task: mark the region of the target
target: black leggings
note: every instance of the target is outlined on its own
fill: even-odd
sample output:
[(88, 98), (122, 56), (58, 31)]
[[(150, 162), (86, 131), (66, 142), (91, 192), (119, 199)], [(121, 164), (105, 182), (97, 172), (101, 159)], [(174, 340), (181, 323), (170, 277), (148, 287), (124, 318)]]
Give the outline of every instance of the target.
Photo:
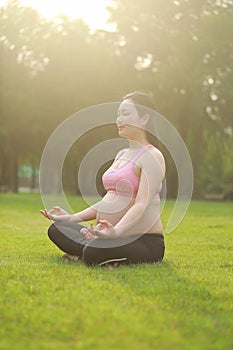
[(81, 228), (86, 227), (79, 224), (63, 221), (65, 222), (57, 222), (51, 225), (48, 230), (48, 237), (63, 251), (71, 255), (79, 256), (83, 262), (89, 265), (103, 265), (109, 262), (120, 262), (124, 264), (137, 263), (152, 263), (162, 261), (165, 249), (164, 242), (164, 238), (162, 234), (144, 234), (119, 238), (117, 239), (108, 239), (96, 238), (88, 240), (79, 232)]

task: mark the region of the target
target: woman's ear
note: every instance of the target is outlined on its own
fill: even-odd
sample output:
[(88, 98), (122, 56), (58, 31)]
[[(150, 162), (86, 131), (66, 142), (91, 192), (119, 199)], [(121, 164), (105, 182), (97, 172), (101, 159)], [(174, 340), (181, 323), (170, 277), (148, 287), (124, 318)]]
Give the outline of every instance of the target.
[(148, 122), (150, 118), (150, 117), (149, 113), (145, 113), (147, 114), (144, 114), (140, 121), (142, 126), (145, 126)]

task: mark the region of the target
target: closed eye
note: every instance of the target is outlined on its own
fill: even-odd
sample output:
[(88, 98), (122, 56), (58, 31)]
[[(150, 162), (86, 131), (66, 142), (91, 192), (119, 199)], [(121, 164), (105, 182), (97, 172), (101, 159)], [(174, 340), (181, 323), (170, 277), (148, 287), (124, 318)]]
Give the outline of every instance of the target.
[(128, 110), (124, 109), (120, 110), (119, 110), (117, 115), (120, 116), (121, 115), (125, 116), (130, 114), (130, 112)]

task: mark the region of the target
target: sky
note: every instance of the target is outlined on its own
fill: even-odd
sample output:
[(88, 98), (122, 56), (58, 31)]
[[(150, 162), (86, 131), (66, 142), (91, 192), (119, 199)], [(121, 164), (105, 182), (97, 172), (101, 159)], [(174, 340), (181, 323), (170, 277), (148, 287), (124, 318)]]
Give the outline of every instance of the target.
[[(106, 6), (111, 4), (111, 0), (53, 0), (20, 0), (20, 3), (24, 6), (29, 6), (34, 8), (38, 10), (43, 17), (50, 19), (57, 16), (62, 14), (68, 16), (72, 18), (80, 18), (84, 20), (89, 26), (91, 30), (100, 29), (105, 29), (109, 30), (114, 29), (112, 25), (106, 23), (109, 15)], [(0, 7), (6, 4), (8, 0), (0, 0)]]

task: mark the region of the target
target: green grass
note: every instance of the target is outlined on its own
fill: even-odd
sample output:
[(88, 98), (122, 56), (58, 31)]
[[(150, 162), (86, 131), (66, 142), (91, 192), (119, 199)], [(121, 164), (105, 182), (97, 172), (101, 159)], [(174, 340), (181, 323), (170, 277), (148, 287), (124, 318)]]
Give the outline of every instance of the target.
[[(31, 194), (0, 194), (0, 243), (1, 247), (0, 266), (0, 350), (36, 349), (40, 350), (61, 349), (139, 349), (224, 350), (233, 349), (232, 334), (233, 327), (232, 298), (232, 250), (233, 204), (218, 202), (192, 202), (186, 217), (176, 231), (165, 236), (166, 252), (164, 260), (161, 264), (125, 266), (112, 270), (105, 268), (90, 268), (79, 263), (64, 261), (61, 257), (61, 252), (47, 239), (46, 232), (49, 222), (38, 213), (42, 205), (39, 195)], [(69, 199), (76, 210), (83, 208), (83, 203), (77, 196)], [(172, 202), (167, 203), (162, 219), (166, 222), (172, 207)]]

